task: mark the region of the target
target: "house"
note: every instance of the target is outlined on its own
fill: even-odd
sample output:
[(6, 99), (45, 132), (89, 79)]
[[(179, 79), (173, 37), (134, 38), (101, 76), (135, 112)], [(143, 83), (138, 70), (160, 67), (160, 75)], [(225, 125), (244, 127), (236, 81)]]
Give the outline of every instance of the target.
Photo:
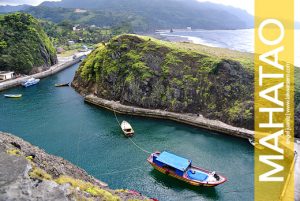
[(76, 43), (74, 41), (70, 40), (68, 41), (68, 45), (74, 45)]
[(85, 52), (89, 50), (87, 46), (85, 45), (83, 45), (80, 51), (81, 52)]
[(57, 47), (59, 48), (56, 48), (57, 53), (60, 54), (64, 52), (65, 50), (61, 47)]
[(14, 72), (4, 71), (0, 71), (0, 80), (6, 80), (14, 78)]
[(81, 25), (77, 24), (79, 25), (74, 25), (72, 29), (73, 31), (77, 31), (84, 30), (82, 31), (86, 30), (86, 26), (85, 25)]
[(191, 31), (192, 29), (192, 27), (187, 27), (187, 30)]
[(88, 11), (86, 10), (85, 10), (77, 8), (77, 9), (74, 10), (75, 13), (86, 13)]

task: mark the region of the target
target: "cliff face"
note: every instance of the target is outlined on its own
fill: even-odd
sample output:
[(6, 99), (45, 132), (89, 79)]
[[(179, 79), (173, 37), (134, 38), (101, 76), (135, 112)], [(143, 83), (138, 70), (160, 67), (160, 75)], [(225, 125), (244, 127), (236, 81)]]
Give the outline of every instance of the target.
[(153, 109), (164, 109), (168, 111), (201, 114), (206, 117), (212, 119), (217, 119), (232, 125), (253, 129), (253, 76), (250, 59), (243, 58), (238, 61), (230, 54), (224, 56), (225, 59), (218, 57), (214, 49), (209, 51), (203, 47), (199, 49), (193, 46), (186, 44), (170, 43), (161, 41), (151, 38), (133, 35), (123, 35), (113, 39), (108, 43), (100, 46), (85, 59), (76, 73), (73, 83), (74, 88), (83, 94), (93, 93), (102, 98), (118, 101), (124, 104)]
[(37, 200), (49, 201), (56, 200), (62, 201), (73, 200), (107, 200), (111, 201), (132, 200), (148, 200), (147, 198), (134, 191), (123, 190), (112, 190), (108, 188), (106, 184), (89, 175), (83, 170), (63, 159), (46, 153), (42, 150), (26, 142), (19, 138), (9, 134), (0, 132), (0, 200), (22, 200), (26, 201)]
[(15, 71), (18, 73), (33, 73), (37, 71), (44, 70), (42, 69), (38, 69), (38, 67), (46, 68), (57, 63), (57, 58), (55, 50), (50, 40), (39, 24), (37, 20), (28, 14), (20, 13), (19, 13), (0, 16), (0, 70), (8, 70)]

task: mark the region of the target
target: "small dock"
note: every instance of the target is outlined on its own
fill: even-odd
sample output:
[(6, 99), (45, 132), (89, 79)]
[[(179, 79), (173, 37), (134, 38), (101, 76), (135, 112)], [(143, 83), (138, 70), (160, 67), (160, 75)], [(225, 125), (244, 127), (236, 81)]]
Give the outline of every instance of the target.
[(76, 59), (68, 58), (63, 58), (58, 64), (51, 66), (48, 70), (38, 73), (29, 76), (25, 76), (10, 80), (6, 81), (0, 83), (0, 91), (3, 91), (10, 88), (15, 87), (19, 85), (27, 80), (32, 77), (37, 79), (41, 79), (57, 73), (75, 64), (80, 62), (85, 55), (80, 55), (82, 56), (78, 56)]

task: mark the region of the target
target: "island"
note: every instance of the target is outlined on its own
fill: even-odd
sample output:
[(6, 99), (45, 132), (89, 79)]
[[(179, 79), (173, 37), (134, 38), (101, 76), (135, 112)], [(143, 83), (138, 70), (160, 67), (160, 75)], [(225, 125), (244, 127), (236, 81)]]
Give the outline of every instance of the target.
[[(238, 128), (230, 129), (233, 134), (235, 129), (240, 133), (239, 128), (253, 130), (254, 114), (254, 73), (253, 54), (246, 53), (220, 48), (216, 48), (186, 43), (167, 42), (146, 36), (124, 34), (113, 38), (107, 43), (100, 44), (82, 63), (76, 73), (72, 86), (80, 93), (86, 96), (89, 102), (105, 107), (105, 100), (114, 101), (122, 105), (153, 110), (158, 110), (181, 114), (191, 114), (211, 120), (217, 120), (226, 124), (218, 123), (222, 126), (230, 125)], [(296, 80), (295, 105), (299, 105), (299, 81)], [(118, 111), (119, 106), (112, 104), (106, 108)], [(148, 111), (140, 112), (141, 116), (147, 116)], [(296, 115), (296, 125), (299, 125), (299, 117)], [(164, 117), (164, 112), (160, 112), (157, 116)], [(135, 114), (133, 107), (130, 112), (122, 112)], [(201, 126), (210, 130), (210, 126)], [(250, 138), (247, 133), (244, 138)], [(296, 69), (296, 76), (300, 71)], [(101, 98), (96, 101), (95, 97)], [(183, 115), (182, 119), (186, 119)]]

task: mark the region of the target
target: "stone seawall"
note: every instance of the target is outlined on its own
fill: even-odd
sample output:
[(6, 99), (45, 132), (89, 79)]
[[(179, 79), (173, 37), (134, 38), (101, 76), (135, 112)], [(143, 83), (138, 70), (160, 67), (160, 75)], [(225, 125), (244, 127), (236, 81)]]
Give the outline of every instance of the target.
[(254, 137), (254, 131), (249, 130), (242, 128), (232, 126), (216, 120), (211, 120), (207, 119), (202, 116), (198, 116), (195, 114), (182, 114), (171, 112), (155, 109), (156, 110), (150, 109), (140, 108), (132, 106), (123, 105), (115, 101), (111, 101), (100, 98), (93, 95), (85, 95), (85, 101), (92, 104), (114, 111), (118, 113), (125, 114), (141, 116), (156, 118), (167, 119), (186, 124), (202, 128), (209, 130), (218, 132), (246, 139)]
[(44, 78), (57, 73), (75, 64), (80, 62), (82, 60), (83, 56), (82, 56), (73, 60), (64, 62), (64, 63), (53, 65), (55, 66), (49, 67), (51, 68), (45, 71), (28, 76), (18, 78), (0, 83), (0, 91), (1, 91), (20, 85), (24, 82), (31, 77), (37, 78), (40, 79)]

